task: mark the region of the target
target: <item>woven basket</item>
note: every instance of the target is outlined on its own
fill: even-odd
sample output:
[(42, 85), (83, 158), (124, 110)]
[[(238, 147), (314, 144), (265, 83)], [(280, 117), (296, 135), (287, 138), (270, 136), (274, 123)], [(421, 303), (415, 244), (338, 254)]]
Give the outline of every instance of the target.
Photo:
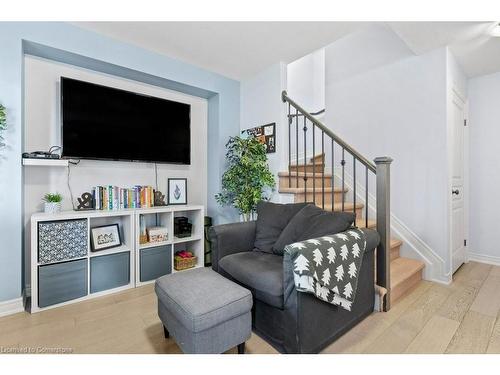
[(197, 262), (197, 258), (198, 257), (194, 256), (190, 258), (183, 258), (179, 256), (175, 256), (174, 259), (174, 269), (178, 271), (183, 270), (184, 270), (195, 267)]

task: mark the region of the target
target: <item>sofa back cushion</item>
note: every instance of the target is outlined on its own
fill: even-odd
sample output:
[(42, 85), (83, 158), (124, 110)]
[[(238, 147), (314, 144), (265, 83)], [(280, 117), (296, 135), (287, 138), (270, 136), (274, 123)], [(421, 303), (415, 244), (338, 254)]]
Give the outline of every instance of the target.
[(265, 201), (260, 201), (257, 206), (256, 236), (255, 237), (254, 250), (269, 253), (273, 253), (273, 246), (279, 237), (283, 230), (297, 213), (307, 205), (307, 203), (283, 204), (278, 204)]
[(297, 213), (283, 230), (277, 241), (273, 244), (273, 252), (276, 254), (283, 254), (285, 246), (292, 243), (337, 233), (342, 232), (351, 227), (355, 219), (355, 214), (352, 212), (335, 212), (325, 211), (318, 207), (312, 204), (308, 204)]

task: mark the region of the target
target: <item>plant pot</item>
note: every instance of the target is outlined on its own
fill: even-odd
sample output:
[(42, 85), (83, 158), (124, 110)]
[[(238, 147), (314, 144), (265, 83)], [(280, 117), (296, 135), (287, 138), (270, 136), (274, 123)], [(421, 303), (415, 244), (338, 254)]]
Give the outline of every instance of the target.
[(61, 211), (61, 202), (45, 202), (44, 205), (44, 212), (52, 214), (57, 213)]

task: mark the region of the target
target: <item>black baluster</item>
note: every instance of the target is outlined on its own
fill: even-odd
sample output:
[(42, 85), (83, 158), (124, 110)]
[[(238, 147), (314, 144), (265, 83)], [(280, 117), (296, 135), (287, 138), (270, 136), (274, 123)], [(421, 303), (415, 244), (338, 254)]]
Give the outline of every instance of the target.
[(299, 139), (298, 120), (298, 109), (296, 109), (295, 120), (296, 118), (296, 188), (300, 187), (298, 182), (299, 180), (299, 172), (298, 155)]
[(316, 204), (315, 199), (316, 201), (316, 197), (315, 193), (316, 193), (315, 187), (316, 183), (315, 174), (315, 157), (314, 159), (315, 151), (315, 125), (313, 122), (313, 124), (312, 131), (313, 129), (312, 135), (313, 143), (312, 148), (313, 146), (313, 153), (312, 151), (313, 157), (313, 193), (312, 191), (313, 197), (313, 203)]
[[(322, 177), (322, 207), (323, 211), (325, 207), (325, 195), (324, 176), (324, 161), (325, 160), (323, 160)], [(324, 131), (322, 129), (322, 152), (323, 158), (324, 159)]]
[(353, 154), (353, 212), (355, 215), (355, 219), (356, 217), (356, 158)]
[[(305, 116), (304, 117), (304, 125), (303, 129), (304, 133), (304, 155), (307, 155), (307, 120)], [(304, 173), (304, 202), (307, 202), (307, 173)]]
[[(291, 110), (290, 103), (288, 103), (288, 126), (289, 130), (288, 134), (289, 138), (289, 147), (288, 151), (289, 155), (289, 168), (290, 170), (291, 162), (291, 123), (292, 125)], [(288, 177), (289, 185), (288, 187), (291, 188), (291, 172), (289, 169)]]
[(334, 145), (334, 141), (332, 137), (331, 140), (331, 154), (332, 159), (331, 166), (332, 164), (331, 171), (331, 184), (332, 194), (331, 192), (332, 198), (332, 204), (331, 209), (333, 213), (334, 209), (335, 200), (334, 193), (335, 195), (334, 186)]
[[(341, 162), (342, 168), (342, 191), (346, 190), (345, 189), (345, 150), (343, 146), (342, 151), (342, 158)], [(343, 194), (342, 199), (342, 211), (346, 210), (345, 209), (345, 194)]]
[(365, 227), (368, 228), (368, 167), (366, 167), (365, 170), (365, 193)]

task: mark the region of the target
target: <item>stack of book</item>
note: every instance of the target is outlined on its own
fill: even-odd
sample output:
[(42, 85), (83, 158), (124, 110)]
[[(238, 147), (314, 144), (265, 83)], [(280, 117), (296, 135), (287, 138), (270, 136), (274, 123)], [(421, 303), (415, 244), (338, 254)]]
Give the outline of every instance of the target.
[(115, 210), (131, 208), (146, 208), (154, 206), (154, 189), (150, 186), (136, 186), (132, 188), (122, 188), (115, 186), (97, 186), (92, 189), (92, 193), (94, 201), (94, 208), (97, 210)]

